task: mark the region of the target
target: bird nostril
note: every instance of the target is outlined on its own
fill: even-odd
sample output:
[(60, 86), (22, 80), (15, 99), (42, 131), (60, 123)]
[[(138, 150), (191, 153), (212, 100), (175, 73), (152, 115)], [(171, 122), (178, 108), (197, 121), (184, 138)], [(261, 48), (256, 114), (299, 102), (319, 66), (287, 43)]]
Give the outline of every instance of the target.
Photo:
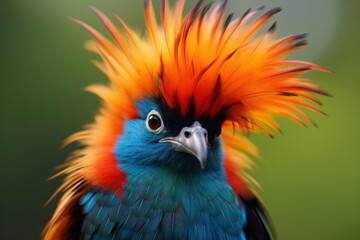
[(184, 135), (186, 138), (190, 138), (191, 136), (191, 132), (187, 131), (186, 132), (185, 130)]

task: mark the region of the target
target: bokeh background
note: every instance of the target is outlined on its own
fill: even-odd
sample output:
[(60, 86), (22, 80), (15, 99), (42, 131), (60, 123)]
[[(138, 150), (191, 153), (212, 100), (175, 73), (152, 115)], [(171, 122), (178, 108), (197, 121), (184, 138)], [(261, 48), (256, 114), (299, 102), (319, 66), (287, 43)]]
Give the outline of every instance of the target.
[[(90, 37), (83, 29), (68, 20), (69, 16), (75, 17), (103, 30), (99, 20), (89, 9), (91, 5), (100, 9), (108, 15), (115, 13), (140, 32), (144, 32), (142, 0), (5, 0), (0, 3), (0, 181), (0, 239), (40, 239), (40, 232), (54, 210), (54, 201), (44, 209), (44, 204), (59, 184), (60, 180), (46, 181), (54, 172), (54, 167), (62, 163), (72, 148), (60, 149), (61, 141), (72, 133), (81, 129), (82, 125), (91, 122), (99, 106), (98, 98), (82, 90), (85, 86), (97, 82), (106, 82), (105, 77), (88, 61), (97, 57), (83, 50), (83, 45)], [(229, 9), (239, 15), (249, 7), (265, 4), (269, 8), (273, 6), (283, 6), (283, 11), (274, 18), (278, 23), (279, 36), (305, 32), (309, 33), (310, 46), (295, 56), (314, 62), (332, 70), (335, 74), (313, 73), (309, 76), (335, 96), (331, 98), (322, 98), (324, 109), (330, 117), (311, 114), (320, 127), (303, 128), (287, 120), (279, 120), (284, 132), (271, 139), (263, 135), (251, 137), (260, 148), (262, 156), (253, 174), (263, 187), (260, 193), (269, 209), (276, 227), (279, 239), (360, 239), (360, 106), (359, 58), (360, 54), (360, 1), (356, 0), (230, 0)]]

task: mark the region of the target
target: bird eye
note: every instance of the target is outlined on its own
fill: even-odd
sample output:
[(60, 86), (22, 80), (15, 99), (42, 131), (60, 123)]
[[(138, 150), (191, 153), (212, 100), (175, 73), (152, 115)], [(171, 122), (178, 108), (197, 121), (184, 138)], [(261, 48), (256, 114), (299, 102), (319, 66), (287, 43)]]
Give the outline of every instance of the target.
[(153, 110), (148, 113), (146, 121), (146, 126), (149, 131), (156, 134), (159, 134), (164, 128), (163, 122), (161, 117), (160, 113), (155, 110)]

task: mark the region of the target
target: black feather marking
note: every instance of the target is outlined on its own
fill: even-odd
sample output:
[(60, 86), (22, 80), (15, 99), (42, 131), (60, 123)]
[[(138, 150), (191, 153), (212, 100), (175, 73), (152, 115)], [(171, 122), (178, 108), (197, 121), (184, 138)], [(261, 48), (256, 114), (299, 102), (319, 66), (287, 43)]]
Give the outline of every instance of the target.
[(213, 3), (213, 1), (210, 2), (203, 7), (201, 13), (202, 16), (205, 16), (206, 14), (210, 9)]
[(228, 1), (229, 0), (222, 0), (218, 2), (221, 2), (217, 4), (221, 7), (219, 7), (219, 11), (221, 14), (219, 15), (223, 15), (223, 14), (225, 11)]
[(218, 59), (214, 59), (214, 60), (202, 69), (198, 74), (195, 79), (195, 82), (198, 83), (202, 77), (207, 71), (216, 61)]
[(223, 27), (223, 31), (224, 33), (230, 23), (234, 15), (234, 13), (232, 13), (228, 15), (224, 23)]
[(228, 0), (223, 0), (221, 4), (220, 12), (223, 13), (221, 15), (224, 13), (228, 2)]
[(242, 201), (243, 205), (245, 209), (246, 217), (246, 224), (244, 229), (245, 233), (247, 239), (258, 240), (267, 240), (276, 239), (276, 233), (269, 215), (265, 207), (256, 197), (249, 199), (245, 200), (239, 196)]
[(289, 97), (294, 96), (299, 96), (299, 95), (294, 93), (288, 92), (280, 92), (279, 95), (286, 96), (291, 96)]
[(244, 12), (239, 19), (239, 20), (238, 24), (240, 24), (243, 20), (252, 10), (250, 7), (249, 9)]
[(303, 33), (301, 34), (295, 35), (296, 38), (294, 39), (298, 40), (306, 38), (308, 34), (307, 33)]
[(279, 72), (270, 76), (271, 77), (276, 77), (288, 74), (296, 73), (298, 74), (309, 71), (310, 70), (312, 69), (309, 67), (296, 67), (294, 68), (286, 69), (286, 70)]
[[(216, 135), (221, 131), (221, 126), (226, 118), (228, 108), (225, 108), (211, 117), (206, 115), (203, 115), (197, 118), (195, 116), (196, 111), (195, 107), (194, 96), (190, 99), (189, 104), (189, 108), (188, 112), (184, 115), (182, 115), (180, 110), (179, 103), (175, 101), (175, 105), (172, 109), (167, 105), (165, 99), (161, 96), (154, 99), (157, 103), (160, 109), (161, 114), (163, 118), (164, 123), (167, 129), (170, 136), (174, 136), (178, 135), (183, 127), (192, 125), (195, 121), (199, 121), (202, 126), (208, 131), (208, 137), (210, 145), (212, 144), (211, 140), (214, 140)], [(217, 87), (215, 88), (220, 88), (221, 86), (220, 79)]]
[(291, 48), (295, 48), (305, 46), (308, 44), (307, 40), (302, 40), (298, 42), (297, 42), (291, 46)]
[(314, 88), (301, 86), (292, 86), (294, 87), (290, 87), (293, 89), (306, 91), (311, 92), (325, 96), (330, 97), (334, 97), (331, 94), (321, 89)]
[(74, 202), (70, 207), (68, 210), (70, 214), (73, 218), (72, 218), (70, 223), (68, 227), (67, 236), (63, 236), (67, 239), (78, 239), (80, 235), (80, 232), (82, 224), (84, 218), (81, 207), (76, 203), (78, 202)]
[(253, 9), (253, 12), (257, 12), (261, 11), (265, 9), (265, 5), (262, 5)]
[(223, 64), (233, 56), (239, 49), (236, 49), (233, 51), (224, 59)]
[[(193, 8), (184, 19), (183, 25), (181, 30), (182, 36), (180, 36), (182, 40), (182, 52), (183, 56), (185, 56), (186, 46), (187, 39), (189, 31), (195, 20), (198, 16), (200, 14), (200, 10), (203, 3), (203, 0), (198, 0), (197, 4), (193, 7)], [(180, 42), (180, 39), (179, 40)]]
[(276, 31), (277, 26), (277, 22), (274, 22), (271, 26), (268, 31), (268, 33), (272, 33)]
[(292, 41), (292, 43), (288, 48), (288, 49), (292, 49), (304, 46), (308, 44), (307, 39), (306, 41), (307, 33), (303, 33), (303, 34), (296, 35), (289, 37)]
[(219, 74), (215, 84), (214, 86), (213, 95), (213, 100), (214, 102), (217, 101), (217, 100), (219, 97), (221, 93), (221, 88), (222, 84), (221, 79), (221, 75)]
[(273, 8), (264, 14), (263, 17), (269, 18), (281, 11), (283, 9), (280, 7), (277, 7)]
[(220, 23), (223, 18), (223, 17), (225, 10), (228, 0), (223, 0), (220, 4), (220, 6), (219, 13), (217, 17), (216, 22), (213, 26), (212, 30), (212, 34), (214, 34), (216, 29), (217, 29)]
[(195, 5), (184, 19), (184, 27), (187, 32), (188, 30), (200, 12), (201, 7), (203, 3), (203, 0), (198, 0), (197, 4)]

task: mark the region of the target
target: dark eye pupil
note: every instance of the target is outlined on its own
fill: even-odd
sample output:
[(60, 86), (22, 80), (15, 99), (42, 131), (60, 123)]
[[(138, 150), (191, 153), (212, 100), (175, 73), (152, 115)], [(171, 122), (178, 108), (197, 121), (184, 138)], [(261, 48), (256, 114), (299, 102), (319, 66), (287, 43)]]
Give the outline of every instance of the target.
[(156, 130), (161, 127), (161, 121), (159, 117), (155, 115), (151, 115), (148, 119), (148, 123), (149, 127), (153, 130)]

